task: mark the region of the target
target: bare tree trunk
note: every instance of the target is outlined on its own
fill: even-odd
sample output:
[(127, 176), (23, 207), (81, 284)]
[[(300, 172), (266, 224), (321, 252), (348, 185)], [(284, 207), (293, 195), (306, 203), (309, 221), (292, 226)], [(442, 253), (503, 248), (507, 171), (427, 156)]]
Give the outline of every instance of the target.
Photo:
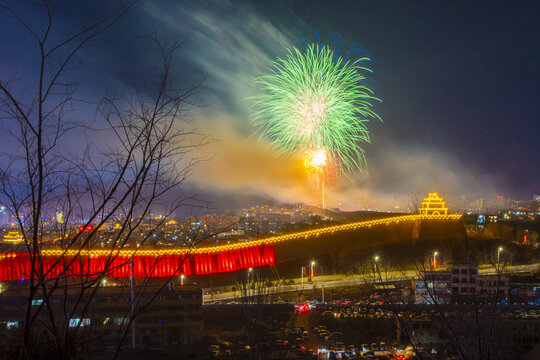
[[(154, 52), (162, 67), (145, 90), (135, 89), (125, 96), (104, 98), (97, 108), (97, 117), (94, 126), (71, 120), (67, 113), (78, 105), (75, 95), (77, 86), (67, 73), (76, 62), (81, 49), (91, 42), (107, 35), (107, 31), (134, 5), (134, 1), (122, 3), (113, 11), (86, 24), (81, 24), (80, 30), (61, 38), (55, 36), (58, 24), (59, 2), (46, 0), (40, 6), (46, 26), (42, 28), (26, 20), (19, 7), (0, 6), (0, 15), (27, 31), (38, 54), (38, 81), (21, 81), (17, 75), (0, 80), (0, 111), (3, 129), (17, 141), (17, 149), (0, 154), (0, 203), (12, 213), (25, 242), (13, 251), (26, 253), (31, 264), (27, 282), (27, 300), (20, 342), (12, 345), (18, 347), (20, 359), (32, 359), (38, 345), (38, 333), (50, 342), (58, 359), (69, 359), (82, 344), (82, 323), (73, 323), (73, 317), (82, 319), (89, 313), (92, 300), (116, 265), (121, 249), (133, 249), (133, 257), (177, 209), (192, 200), (180, 194), (179, 188), (200, 160), (190, 153), (212, 140), (193, 130), (185, 128), (186, 116), (193, 107), (201, 104), (199, 96), (200, 83), (183, 90), (172, 78), (173, 59), (181, 45), (161, 40), (154, 35)], [(67, 155), (61, 144), (69, 134), (86, 135), (90, 138), (109, 136), (106, 148), (90, 143), (80, 155)], [(131, 317), (131, 307), (126, 310), (126, 322), (115, 356), (123, 343), (136, 316), (145, 310), (158, 293), (143, 301), (146, 281), (142, 280)], [(87, 263), (87, 251), (98, 248), (102, 250), (105, 265), (98, 272), (73, 277), (71, 272)], [(148, 226), (144, 222), (155, 206), (165, 213), (161, 221)], [(118, 225), (105, 246), (101, 236), (114, 220)], [(51, 297), (58, 299), (58, 294), (63, 294), (62, 304), (51, 304)], [(50, 224), (57, 211), (62, 214), (62, 221)], [(44, 254), (56, 249), (59, 255), (52, 260)], [(188, 252), (198, 243), (194, 238), (186, 248)], [(31, 306), (34, 300), (42, 301), (39, 306)], [(181, 271), (180, 265), (173, 277)]]

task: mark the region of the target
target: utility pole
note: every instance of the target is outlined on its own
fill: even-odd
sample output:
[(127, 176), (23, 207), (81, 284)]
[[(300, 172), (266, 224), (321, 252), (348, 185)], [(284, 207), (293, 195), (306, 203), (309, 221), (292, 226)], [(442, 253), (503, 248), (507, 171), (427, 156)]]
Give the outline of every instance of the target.
[(188, 330), (187, 323), (187, 304), (184, 304), (184, 312), (183, 316), (184, 320), (184, 345), (187, 345), (187, 328)]
[(213, 282), (211, 277), (210, 280), (210, 304), (213, 304)]
[(131, 316), (132, 324), (131, 322), (132, 347), (134, 350), (135, 346), (135, 323), (134, 314), (135, 310), (134, 293), (134, 282), (133, 261), (133, 256), (130, 260), (129, 264), (130, 268), (130, 280), (131, 302)]

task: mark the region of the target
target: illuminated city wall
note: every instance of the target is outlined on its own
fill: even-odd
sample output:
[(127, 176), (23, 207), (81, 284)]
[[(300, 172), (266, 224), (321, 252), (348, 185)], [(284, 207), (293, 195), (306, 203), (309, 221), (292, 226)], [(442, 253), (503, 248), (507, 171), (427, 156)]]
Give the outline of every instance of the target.
[[(106, 267), (112, 270), (106, 276), (115, 277), (126, 277), (130, 276), (129, 259), (133, 258), (133, 273), (135, 277), (166, 277), (176, 275), (205, 275), (235, 271), (250, 268), (270, 265), (277, 262), (275, 246), (294, 242), (300, 244), (305, 242), (305, 251), (309, 252), (310, 240), (343, 232), (357, 231), (377, 227), (411, 223), (421, 220), (437, 221), (460, 220), (461, 214), (450, 215), (408, 215), (377, 219), (327, 227), (234, 244), (218, 245), (198, 248), (188, 251), (182, 248), (173, 248), (149, 250), (121, 250), (112, 252), (104, 249), (96, 250), (81, 250), (79, 255), (76, 250), (49, 249), (41, 251), (46, 277), (51, 278), (66, 274), (70, 276), (99, 276)], [(29, 277), (31, 267), (28, 254), (24, 252), (17, 252), (0, 255), (0, 281), (25, 279)], [(70, 265), (68, 270), (63, 269), (76, 255), (77, 259)], [(111, 261), (111, 265), (107, 267), (107, 261)]]

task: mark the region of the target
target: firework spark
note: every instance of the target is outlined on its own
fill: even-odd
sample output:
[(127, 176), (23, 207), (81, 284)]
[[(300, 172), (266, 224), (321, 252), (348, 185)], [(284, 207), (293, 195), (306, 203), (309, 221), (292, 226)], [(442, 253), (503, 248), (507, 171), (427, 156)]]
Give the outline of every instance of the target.
[(314, 150), (309, 150), (305, 153), (304, 158), (304, 164), (308, 174), (313, 175), (322, 175), (325, 171), (325, 167), (327, 163), (327, 154), (325, 149), (312, 149)]
[[(366, 75), (372, 72), (365, 64), (370, 60), (369, 56), (352, 59), (350, 55), (356, 53), (359, 48), (354, 48), (343, 56), (334, 47), (317, 44), (311, 44), (302, 52), (294, 46), (285, 58), (278, 58), (273, 64), (269, 74), (257, 79), (261, 87), (261, 93), (255, 97), (253, 123), (258, 128), (261, 137), (269, 137), (279, 152), (305, 155), (305, 163), (308, 173), (313, 170), (314, 161), (317, 157), (312, 152), (318, 152), (320, 157), (324, 151), (324, 162), (329, 161), (337, 163), (339, 171), (362, 169), (365, 164), (364, 150), (359, 145), (363, 142), (371, 142), (366, 125), (369, 120), (376, 119), (381, 120), (374, 108), (374, 103), (381, 101), (375, 95)], [(319, 167), (318, 173), (323, 172), (324, 165)]]

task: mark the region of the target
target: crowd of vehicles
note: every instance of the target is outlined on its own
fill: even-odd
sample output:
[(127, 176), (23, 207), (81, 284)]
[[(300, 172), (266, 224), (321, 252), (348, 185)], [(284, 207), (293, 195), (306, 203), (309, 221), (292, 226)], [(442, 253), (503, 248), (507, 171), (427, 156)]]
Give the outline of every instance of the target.
[[(212, 350), (216, 358), (225, 359), (247, 358), (247, 354), (254, 351), (264, 351), (275, 354), (281, 354), (276, 358), (321, 359), (355, 359), (359, 360), (372, 359), (390, 359), (411, 360), (416, 358), (413, 349), (406, 341), (399, 343), (396, 337), (395, 324), (401, 320), (414, 321), (433, 321), (442, 316), (456, 316), (452, 311), (457, 311), (462, 318), (491, 311), (487, 306), (473, 309), (465, 305), (456, 310), (455, 307), (442, 307), (436, 311), (433, 307), (402, 304), (398, 306), (385, 305), (338, 303), (307, 302), (295, 304), (295, 310), (288, 324), (281, 327), (281, 333), (268, 338), (268, 342), (250, 346), (243, 344), (218, 348), (214, 346)], [(505, 307), (502, 316), (506, 318), (533, 319), (540, 317), (540, 310)], [(425, 359), (442, 359), (443, 354), (449, 354), (448, 349), (433, 347), (424, 348), (417, 346), (415, 350), (420, 352)], [(361, 336), (358, 332), (358, 326), (367, 326), (369, 323), (377, 329), (386, 328), (377, 334), (366, 332)], [(451, 359), (453, 355), (446, 355), (445, 359)]]

